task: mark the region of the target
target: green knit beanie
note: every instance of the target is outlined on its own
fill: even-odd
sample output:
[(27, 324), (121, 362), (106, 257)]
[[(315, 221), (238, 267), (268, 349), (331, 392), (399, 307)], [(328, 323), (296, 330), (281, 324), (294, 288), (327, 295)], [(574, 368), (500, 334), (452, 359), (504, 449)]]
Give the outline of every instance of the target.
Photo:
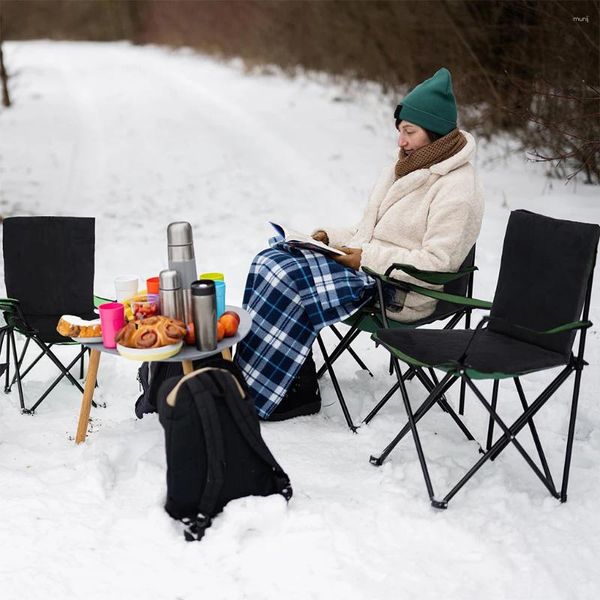
[(405, 120), (438, 134), (445, 135), (457, 127), (457, 109), (452, 87), (451, 73), (445, 68), (441, 68), (430, 78), (424, 81), (411, 90), (397, 107), (394, 116), (396, 120), (396, 127), (401, 120)]

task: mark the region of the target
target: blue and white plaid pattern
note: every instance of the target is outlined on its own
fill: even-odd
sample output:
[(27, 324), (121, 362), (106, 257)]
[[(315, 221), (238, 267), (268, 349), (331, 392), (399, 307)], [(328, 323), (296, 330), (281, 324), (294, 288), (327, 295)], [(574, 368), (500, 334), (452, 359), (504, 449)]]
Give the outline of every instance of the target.
[(262, 251), (255, 257), (248, 274), (243, 305), (253, 318), (252, 328), (244, 340), (238, 344), (235, 360), (243, 372), (252, 393), (259, 417), (267, 418), (280, 402), (307, 356), (320, 330), (347, 317), (369, 297), (373, 282), (366, 274), (349, 269), (318, 253), (288, 246), (274, 238), (270, 242), (272, 247)]

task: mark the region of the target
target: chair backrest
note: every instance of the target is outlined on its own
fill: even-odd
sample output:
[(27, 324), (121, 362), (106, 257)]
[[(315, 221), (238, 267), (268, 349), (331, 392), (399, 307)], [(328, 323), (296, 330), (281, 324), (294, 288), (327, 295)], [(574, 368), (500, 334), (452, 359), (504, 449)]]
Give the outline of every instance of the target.
[(89, 312), (93, 307), (94, 259), (95, 245), (95, 219), (75, 217), (14, 217), (3, 220), (3, 247), (5, 282), (7, 295), (20, 301), (24, 315), (58, 315), (66, 313), (77, 314)]
[[(463, 296), (467, 296), (469, 289), (469, 284), (473, 281), (474, 272), (444, 285), (443, 291), (450, 294)], [(459, 310), (463, 308), (454, 304), (440, 300), (437, 304), (433, 314), (428, 319), (435, 320), (442, 319), (457, 312)], [(475, 260), (476, 246), (474, 245), (461, 265), (459, 270), (461, 270), (474, 266)]]
[(551, 218), (523, 210), (518, 210), (511, 213), (505, 236), (498, 281), (490, 315), (489, 329), (566, 355), (570, 353), (576, 332), (572, 331), (551, 335), (532, 334), (519, 328), (519, 326), (538, 331), (548, 330), (559, 325), (579, 320), (591, 283), (600, 232), (600, 226)]

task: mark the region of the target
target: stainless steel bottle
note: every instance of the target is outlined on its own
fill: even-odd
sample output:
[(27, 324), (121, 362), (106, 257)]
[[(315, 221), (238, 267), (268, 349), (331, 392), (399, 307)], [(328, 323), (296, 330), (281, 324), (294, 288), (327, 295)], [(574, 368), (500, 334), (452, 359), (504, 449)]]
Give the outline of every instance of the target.
[(217, 321), (216, 312), (216, 304), (215, 285), (213, 280), (202, 279), (193, 282), (191, 287), (192, 310), (195, 333), (195, 342), (197, 350), (208, 351), (216, 349), (217, 345), (217, 338), (216, 325)]
[(167, 229), (168, 249), (168, 259), (169, 269), (177, 271), (180, 276), (181, 287), (183, 291), (184, 313), (184, 319), (186, 323), (192, 321), (191, 297), (190, 290), (191, 285), (197, 278), (197, 270), (194, 251), (192, 227), (189, 222), (174, 222), (169, 224)]
[(159, 275), (159, 293), (161, 314), (165, 316), (183, 321), (187, 323), (185, 316), (183, 298), (183, 293), (181, 285), (181, 281), (179, 272), (175, 270), (162, 270)]

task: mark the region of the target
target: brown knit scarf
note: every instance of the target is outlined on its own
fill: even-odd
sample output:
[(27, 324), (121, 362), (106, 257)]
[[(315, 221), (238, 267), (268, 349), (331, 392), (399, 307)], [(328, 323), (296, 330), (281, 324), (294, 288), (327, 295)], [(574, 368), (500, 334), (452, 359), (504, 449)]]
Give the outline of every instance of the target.
[(457, 128), (446, 135), (433, 142), (413, 152), (408, 157), (402, 148), (399, 153), (399, 159), (396, 164), (395, 169), (396, 180), (404, 176), (413, 171), (430, 167), (449, 158), (457, 153), (466, 145), (467, 141), (463, 134)]

